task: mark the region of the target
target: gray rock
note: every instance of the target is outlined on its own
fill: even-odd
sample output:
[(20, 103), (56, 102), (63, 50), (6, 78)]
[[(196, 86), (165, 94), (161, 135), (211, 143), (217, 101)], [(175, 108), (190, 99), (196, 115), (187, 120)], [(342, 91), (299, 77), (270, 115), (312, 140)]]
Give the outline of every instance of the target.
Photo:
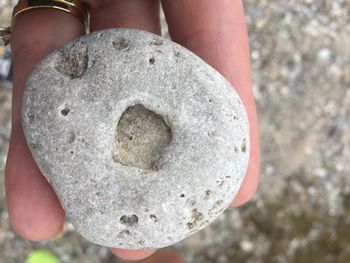
[(38, 65), (27, 82), (22, 111), (23, 125), (27, 142), (39, 167), (56, 192), (70, 220), (80, 234), (92, 242), (106, 246), (133, 249), (165, 247), (177, 242), (207, 226), (230, 205), (240, 186), (246, 171), (249, 157), (249, 131), (246, 113), (241, 101), (231, 85), (216, 71), (188, 50), (172, 42), (155, 35), (137, 30), (114, 29), (96, 32), (73, 41), (51, 54)]

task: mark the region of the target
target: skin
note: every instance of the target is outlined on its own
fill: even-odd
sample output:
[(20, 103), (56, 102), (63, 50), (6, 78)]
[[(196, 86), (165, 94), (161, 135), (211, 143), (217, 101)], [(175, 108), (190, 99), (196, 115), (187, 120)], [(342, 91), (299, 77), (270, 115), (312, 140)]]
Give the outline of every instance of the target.
[[(140, 263), (164, 263), (162, 262), (171, 263), (185, 263), (184, 259), (179, 255), (173, 251), (168, 249), (162, 249), (158, 251), (151, 256), (143, 260), (137, 262)], [(127, 261), (123, 261), (123, 263), (130, 263), (134, 261), (125, 260)]]
[[(11, 42), (14, 64), (14, 78), (12, 120), (12, 129), (8, 156), (6, 166), (6, 196), (11, 222), (16, 231), (27, 240), (38, 241), (49, 239), (59, 235), (62, 231), (65, 214), (53, 190), (38, 169), (32, 157), (25, 141), (21, 125), (20, 112), (21, 101), (26, 79), (37, 63), (51, 51), (84, 33), (82, 25), (75, 17), (60, 11), (54, 10), (44, 9), (27, 12), (18, 17), (13, 28)], [(247, 110), (250, 125), (251, 153), (248, 171), (238, 194), (233, 202), (232, 207), (240, 206), (252, 198), (257, 189), (259, 176), (259, 149), (258, 126), (256, 111), (251, 85), (247, 31), (241, 0), (161, 0), (163, 6), (172, 40), (184, 46), (194, 52), (224, 75), (233, 85), (239, 94)], [(159, 0), (90, 0), (85, 2), (89, 5), (91, 16), (91, 31), (114, 27), (123, 27), (140, 29), (158, 34), (160, 33), (159, 10)], [(127, 250), (112, 248), (114, 254), (126, 260), (136, 260), (143, 259), (153, 254), (156, 250)]]

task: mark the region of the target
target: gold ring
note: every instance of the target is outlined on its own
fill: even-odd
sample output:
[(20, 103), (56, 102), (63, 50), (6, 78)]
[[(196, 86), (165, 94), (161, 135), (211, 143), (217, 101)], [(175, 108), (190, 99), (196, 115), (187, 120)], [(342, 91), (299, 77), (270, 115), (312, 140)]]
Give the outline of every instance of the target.
[(38, 9), (45, 9), (43, 8), (60, 10), (68, 13), (76, 17), (83, 25), (85, 29), (85, 32), (87, 32), (89, 24), (89, 16), (87, 6), (80, 0), (19, 0), (19, 1), (13, 10), (12, 15), (11, 27), (9, 28), (0, 28), (0, 36), (6, 46), (10, 41), (11, 28), (14, 26), (17, 18), (24, 13), (31, 10)]

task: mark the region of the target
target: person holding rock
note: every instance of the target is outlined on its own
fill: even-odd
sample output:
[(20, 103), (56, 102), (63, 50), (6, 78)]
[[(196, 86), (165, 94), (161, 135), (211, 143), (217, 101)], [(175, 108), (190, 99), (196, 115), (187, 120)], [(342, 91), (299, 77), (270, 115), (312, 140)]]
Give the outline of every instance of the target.
[[(6, 195), (10, 218), (13, 226), (20, 235), (29, 240), (38, 241), (49, 239), (58, 236), (62, 233), (65, 213), (55, 193), (36, 165), (25, 141), (21, 121), (21, 102), (26, 80), (33, 69), (47, 54), (73, 39), (85, 34), (85, 29), (84, 21), (75, 14), (47, 7), (44, 8), (34, 8), (26, 11), (17, 16), (12, 26), (11, 41), (14, 63), (14, 84), (13, 95), (12, 128), (9, 151), (6, 167)], [(172, 40), (187, 48), (199, 56), (222, 74), (236, 89), (248, 113), (250, 132), (250, 158), (247, 173), (239, 192), (232, 202), (232, 207), (240, 206), (250, 200), (257, 189), (259, 174), (259, 150), (258, 127), (255, 105), (251, 86), (249, 62), (249, 53), (246, 24), (244, 18), (242, 1), (220, 0), (216, 1), (206, 0), (162, 0), (161, 2), (169, 27), (169, 32)], [(88, 7), (90, 15), (90, 32), (110, 28), (133, 28), (160, 34), (159, 0), (122, 0), (116, 1), (100, 0), (90, 0), (84, 2)], [(128, 260), (138, 260), (143, 259), (153, 254), (156, 250), (129, 250), (113, 248), (112, 252), (119, 257)], [(21, 4), (33, 5), (32, 1), (20, 1)], [(82, 6), (82, 1), (70, 1)], [(45, 1), (50, 5), (56, 1)]]

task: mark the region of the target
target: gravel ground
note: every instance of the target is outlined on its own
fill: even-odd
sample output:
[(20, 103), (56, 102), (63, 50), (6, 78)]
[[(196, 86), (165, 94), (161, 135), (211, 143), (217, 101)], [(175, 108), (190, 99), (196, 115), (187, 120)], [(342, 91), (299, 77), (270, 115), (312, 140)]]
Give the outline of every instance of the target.
[[(261, 184), (258, 193), (253, 201), (243, 207), (226, 212), (209, 227), (175, 246), (188, 262), (254, 262), (345, 263), (350, 262), (350, 180), (350, 132), (350, 91), (350, 0), (292, 0), (288, 1), (246, 0), (245, 5), (250, 37), (252, 74), (260, 121), (262, 164)], [(0, 176), (0, 263), (22, 262), (30, 251), (37, 248), (48, 248), (58, 255), (63, 263), (106, 263), (119, 262), (106, 249), (84, 242), (68, 223), (63, 237), (58, 240), (39, 243), (26, 242), (14, 233), (9, 224), (4, 199), (3, 182)], [(0, 173), (3, 173), (10, 130), (9, 122), (11, 89), (0, 87)], [(0, 22), (5, 21), (5, 6), (9, 1), (0, 0)]]

